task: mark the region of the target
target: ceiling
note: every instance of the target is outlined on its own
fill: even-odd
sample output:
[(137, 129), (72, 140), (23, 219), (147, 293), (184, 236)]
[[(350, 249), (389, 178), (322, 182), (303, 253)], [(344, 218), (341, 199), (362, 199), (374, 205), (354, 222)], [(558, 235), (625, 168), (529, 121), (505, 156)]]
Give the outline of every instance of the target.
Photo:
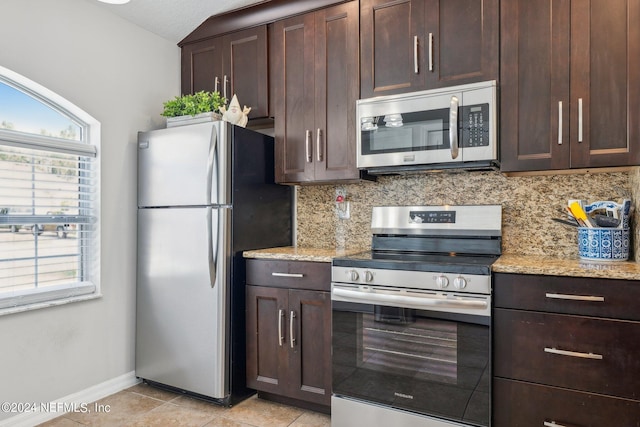
[(85, 0), (103, 8), (145, 29), (177, 44), (209, 17), (218, 14), (250, 5), (264, 2), (264, 0), (131, 0), (128, 4), (116, 5), (103, 3), (97, 0)]

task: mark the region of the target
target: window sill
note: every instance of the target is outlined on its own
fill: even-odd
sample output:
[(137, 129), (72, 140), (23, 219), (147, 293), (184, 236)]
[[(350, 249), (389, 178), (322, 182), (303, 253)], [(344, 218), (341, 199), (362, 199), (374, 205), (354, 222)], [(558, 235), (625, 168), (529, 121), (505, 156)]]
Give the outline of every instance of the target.
[(96, 286), (85, 282), (85, 283), (72, 286), (53, 287), (44, 291), (36, 292), (32, 290), (9, 296), (9, 294), (0, 299), (0, 316), (28, 311), (94, 299), (103, 297)]

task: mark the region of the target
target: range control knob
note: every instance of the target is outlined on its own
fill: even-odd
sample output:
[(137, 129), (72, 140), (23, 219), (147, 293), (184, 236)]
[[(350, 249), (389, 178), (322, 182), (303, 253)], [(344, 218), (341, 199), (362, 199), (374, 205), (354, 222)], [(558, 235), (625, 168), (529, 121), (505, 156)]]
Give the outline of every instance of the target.
[(366, 272), (365, 270), (365, 275), (364, 280), (367, 282), (371, 282), (373, 279), (373, 274), (372, 272), (367, 270)]
[(457, 289), (462, 289), (466, 288), (467, 284), (467, 280), (463, 277), (462, 276), (458, 276), (458, 277), (454, 279), (454, 287)]
[(441, 289), (443, 289), (447, 287), (449, 283), (449, 279), (445, 276), (443, 275), (441, 275), (436, 278), (436, 282), (437, 286)]
[(349, 272), (350, 280), (355, 281), (357, 281), (359, 279), (359, 275), (357, 271), (356, 270), (352, 270), (350, 271)]

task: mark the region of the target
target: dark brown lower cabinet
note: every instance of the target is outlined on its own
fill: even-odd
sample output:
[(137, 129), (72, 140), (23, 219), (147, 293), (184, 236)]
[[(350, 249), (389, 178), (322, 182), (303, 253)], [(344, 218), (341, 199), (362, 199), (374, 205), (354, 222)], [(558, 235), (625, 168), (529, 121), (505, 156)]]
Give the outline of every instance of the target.
[(493, 422), (492, 427), (640, 427), (640, 312), (636, 296), (640, 282), (621, 280), (495, 273), (494, 279), (493, 342), (493, 390), (492, 394)]
[(498, 378), (493, 381), (494, 392), (493, 427), (599, 427), (603, 426), (630, 427), (640, 426), (640, 401), (617, 398), (608, 396), (525, 382)]
[[(247, 285), (247, 386), (270, 395), (323, 406), (328, 410), (331, 396), (331, 306), (330, 293), (326, 291), (280, 287)], [(272, 271), (277, 274), (285, 274), (283, 285), (292, 280), (291, 275), (299, 275), (303, 286), (304, 282), (303, 273), (295, 273)], [(251, 283), (251, 271), (256, 271), (250, 263), (260, 263), (260, 261), (248, 260), (248, 283)], [(326, 268), (330, 270), (330, 264), (326, 264)], [(294, 263), (282, 263), (283, 266)], [(272, 275), (268, 281), (274, 281)], [(331, 286), (328, 279), (327, 286)]]

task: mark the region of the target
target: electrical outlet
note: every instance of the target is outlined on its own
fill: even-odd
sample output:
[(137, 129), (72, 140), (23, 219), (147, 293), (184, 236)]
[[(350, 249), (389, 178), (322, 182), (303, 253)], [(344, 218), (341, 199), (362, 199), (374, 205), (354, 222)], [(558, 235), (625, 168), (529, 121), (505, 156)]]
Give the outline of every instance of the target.
[(350, 219), (350, 203), (346, 199), (346, 190), (343, 188), (336, 188), (336, 194), (335, 201), (337, 213), (339, 219)]

